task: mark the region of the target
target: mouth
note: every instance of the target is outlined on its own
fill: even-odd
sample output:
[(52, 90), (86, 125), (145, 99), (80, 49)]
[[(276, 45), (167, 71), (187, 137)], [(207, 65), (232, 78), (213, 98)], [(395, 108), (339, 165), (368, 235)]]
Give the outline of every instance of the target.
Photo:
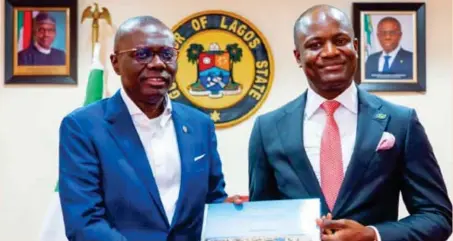
[(344, 65), (344, 63), (334, 63), (332, 64), (328, 64), (323, 66), (322, 69), (326, 70), (327, 71), (338, 71), (343, 69)]
[(160, 88), (165, 87), (168, 82), (169, 81), (165, 78), (160, 76), (155, 76), (157, 77), (147, 77), (143, 78), (141, 82), (152, 87), (156, 88)]

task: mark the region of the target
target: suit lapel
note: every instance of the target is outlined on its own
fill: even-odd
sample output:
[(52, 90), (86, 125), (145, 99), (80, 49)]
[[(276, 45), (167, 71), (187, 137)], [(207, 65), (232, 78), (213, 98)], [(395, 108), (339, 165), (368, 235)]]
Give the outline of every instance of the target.
[(187, 193), (190, 188), (191, 183), (190, 183), (192, 172), (191, 174), (191, 169), (194, 163), (193, 157), (194, 157), (191, 144), (192, 141), (196, 132), (192, 125), (190, 125), (189, 118), (184, 112), (180, 110), (180, 106), (175, 103), (173, 106), (173, 110), (172, 115), (173, 120), (177, 139), (181, 162), (181, 179), (180, 190), (178, 199), (174, 215), (172, 222), (172, 226), (177, 222), (181, 213), (181, 208), (188, 202), (186, 201)]
[(109, 100), (105, 116), (108, 123), (108, 129), (110, 132), (112, 137), (123, 152), (127, 159), (128, 163), (132, 166), (140, 180), (141, 180), (146, 187), (164, 219), (168, 222), (160, 197), (158, 190), (146, 153), (130, 116), (128, 109), (123, 101), (119, 91)]
[(396, 70), (399, 70), (403, 64), (401, 61), (402, 61), (402, 57), (403, 51), (401, 48), (396, 55), (390, 69), (393, 72), (399, 72)]
[(388, 114), (381, 111), (380, 108), (381, 104), (377, 98), (358, 88), (358, 98), (359, 102), (357, 130), (355, 144), (352, 156), (345, 175), (333, 212), (334, 217), (347, 206), (347, 200), (349, 196), (353, 191), (357, 184), (361, 182), (363, 175), (367, 169), (376, 152), (376, 148), (385, 129), (389, 118)]
[(310, 197), (321, 197), (322, 210), (328, 210), (328, 208), (321, 190), (320, 186), (305, 150), (303, 138), (304, 134), (303, 125), (303, 119), (306, 101), (307, 91), (302, 96), (297, 99), (277, 124), (280, 141), (282, 143), (285, 152), (288, 157), (290, 164), (295, 171), (299, 179), (307, 191)]

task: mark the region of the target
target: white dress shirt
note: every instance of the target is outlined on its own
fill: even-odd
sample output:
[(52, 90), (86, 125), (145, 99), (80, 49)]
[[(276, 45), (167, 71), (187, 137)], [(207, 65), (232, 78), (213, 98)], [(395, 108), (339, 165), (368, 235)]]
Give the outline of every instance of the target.
[[(307, 95), (304, 118), (304, 147), (319, 183), (321, 183), (320, 178), (320, 154), (321, 140), (326, 121), (326, 112), (321, 108), (321, 104), (327, 100), (319, 95), (310, 88), (308, 88)], [(341, 144), (343, 167), (343, 172), (345, 173), (349, 164), (355, 144), (357, 121), (358, 106), (357, 91), (355, 84), (351, 84), (346, 90), (335, 99), (337, 101), (341, 104), (335, 112), (334, 117), (339, 128)]]
[(181, 167), (179, 151), (177, 141), (176, 134), (171, 114), (172, 110), (170, 99), (166, 96), (167, 104), (162, 114), (156, 118), (150, 119), (144, 114), (130, 98), (125, 91), (121, 88), (120, 93), (130, 113), (133, 123), (145, 150), (160, 196), (163, 205), (169, 222), (171, 224), (179, 195), (181, 178)]
[[(326, 99), (315, 92), (309, 87), (307, 93), (307, 97), (304, 116), (304, 132), (304, 147), (308, 157), (319, 183), (321, 183), (320, 168), (320, 156), (321, 140), (326, 121), (326, 113), (321, 107), (321, 105)], [(341, 104), (335, 112), (334, 117), (339, 129), (341, 141), (341, 145), (343, 166), (343, 173), (345, 174), (350, 162), (355, 144), (358, 116), (358, 99), (357, 88), (354, 82), (341, 94), (334, 99)], [(377, 241), (381, 241), (379, 233), (377, 229), (371, 226), (375, 232), (377, 237)]]
[(378, 68), (379, 72), (382, 72), (384, 67), (385, 60), (385, 56), (390, 56), (389, 61), (389, 68), (391, 68), (393, 62), (397, 54), (401, 48), (401, 46), (398, 46), (396, 49), (389, 53), (387, 53), (384, 51), (382, 51), (382, 53), (379, 59), (379, 64)]

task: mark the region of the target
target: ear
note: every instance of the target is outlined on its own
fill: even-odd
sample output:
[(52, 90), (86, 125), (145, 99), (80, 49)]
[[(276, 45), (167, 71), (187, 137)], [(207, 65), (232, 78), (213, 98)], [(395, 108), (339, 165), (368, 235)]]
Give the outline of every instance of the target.
[(113, 68), (117, 75), (120, 75), (119, 67), (118, 63), (118, 59), (116, 55), (112, 54), (110, 56), (111, 63)]
[(296, 49), (292, 51), (294, 52), (293, 53), (297, 63), (298, 63), (299, 67), (302, 67), (302, 63), (300, 59), (300, 52)]

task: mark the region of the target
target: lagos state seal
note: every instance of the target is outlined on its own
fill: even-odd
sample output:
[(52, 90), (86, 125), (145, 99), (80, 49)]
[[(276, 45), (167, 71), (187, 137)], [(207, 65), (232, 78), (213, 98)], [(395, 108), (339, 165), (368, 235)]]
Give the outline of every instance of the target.
[(223, 11), (212, 10), (200, 12), (187, 17), (173, 27), (176, 47), (178, 51), (178, 70), (175, 83), (170, 88), (169, 95), (172, 100), (195, 107), (209, 115), (217, 127), (226, 127), (234, 125), (244, 120), (256, 112), (265, 100), (272, 86), (274, 67), (271, 51), (266, 39), (258, 29), (246, 19), (234, 13)]

